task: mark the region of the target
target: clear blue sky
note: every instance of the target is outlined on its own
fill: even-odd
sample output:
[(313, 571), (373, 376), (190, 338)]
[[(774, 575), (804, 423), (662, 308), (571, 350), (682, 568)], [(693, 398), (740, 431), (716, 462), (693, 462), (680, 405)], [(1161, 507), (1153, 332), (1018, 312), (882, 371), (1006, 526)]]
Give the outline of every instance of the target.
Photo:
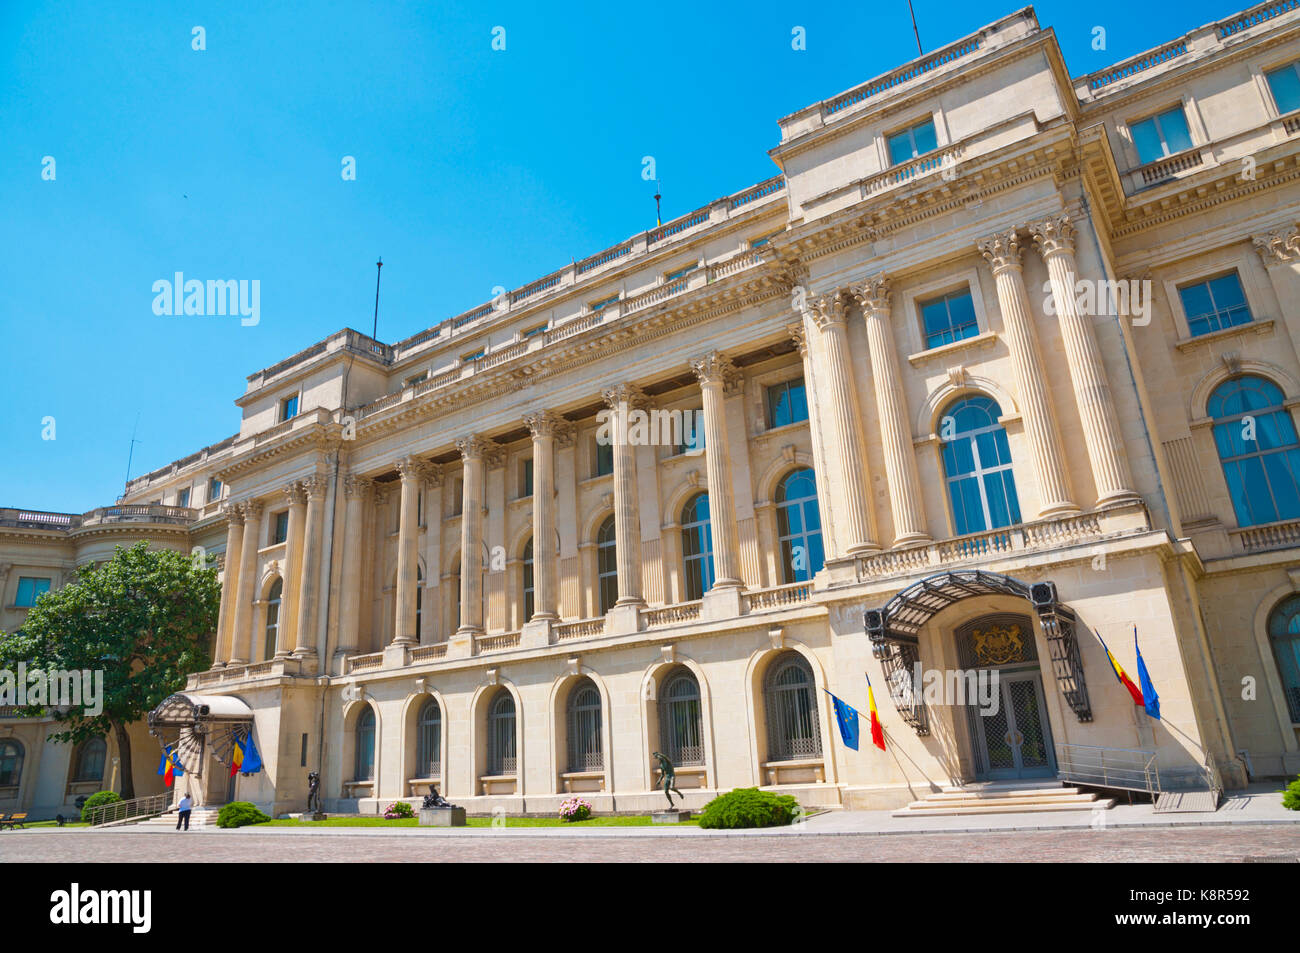
[[(31, 2), (0, 0), (0, 321), (4, 324), (4, 417), (0, 429), (0, 504), (77, 512), (112, 502), (122, 489), (132, 428), (140, 419), (132, 475), (139, 475), (236, 432), (244, 378), (343, 327), (371, 328), (376, 255), (385, 259), (379, 338), (392, 342), (490, 299), (493, 285), (513, 288), (653, 225), (653, 184), (641, 179), (641, 157), (654, 155), (663, 187), (665, 221), (770, 176), (779, 117), (902, 64), (916, 55), (906, 2), (827, 5), (812, 9), (764, 0), (740, 3), (255, 3)], [(1195, 0), (1158, 8), (1108, 0), (1085, 4), (1054, 1), (1035, 6), (1041, 23), (1055, 28), (1073, 75), (1090, 72), (1242, 8), (1235, 2)], [(151, 285), (178, 270), (190, 277), (260, 279), (261, 324), (243, 328), (236, 317), (155, 317)], [(1013, 3), (915, 0), (922, 41), (928, 52), (1014, 10)], [(344, 155), (356, 156), (356, 181), (340, 177)], [(1092, 50), (1092, 28), (1107, 28), (1107, 50)], [(806, 28), (807, 50), (791, 49), (793, 27)], [(206, 51), (191, 49), (195, 25), (206, 28)], [(42, 419), (54, 416), (56, 440), (42, 440)], [(490, 48), (495, 26), (505, 27), (505, 51)], [(41, 179), (44, 156), (55, 158), (55, 181)]]

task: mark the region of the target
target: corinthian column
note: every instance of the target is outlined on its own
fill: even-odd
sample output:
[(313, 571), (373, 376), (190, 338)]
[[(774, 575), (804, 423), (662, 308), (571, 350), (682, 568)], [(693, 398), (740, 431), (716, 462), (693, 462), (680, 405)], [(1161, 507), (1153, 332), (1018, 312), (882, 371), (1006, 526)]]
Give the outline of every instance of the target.
[(843, 548), (842, 555), (853, 555), (878, 549), (872, 529), (867, 491), (867, 466), (860, 421), (858, 400), (853, 380), (847, 336), (845, 307), (840, 294), (836, 292), (812, 301), (812, 318), (821, 331), (827, 359), (826, 376), (829, 391), (830, 449), (839, 465), (840, 489), (843, 494), (842, 505), (831, 510), (844, 517), (844, 530), (836, 529), (836, 541)]
[(610, 409), (610, 432), (613, 443), (615, 532), (618, 599), (616, 605), (643, 605), (641, 574), (641, 529), (639, 516), (636, 459), (636, 448), (629, 439), (630, 411), (646, 409), (647, 400), (643, 392), (635, 385), (623, 384), (603, 392), (603, 400)]
[(691, 362), (691, 368), (701, 385), (705, 434), (705, 457), (715, 578), (713, 589), (739, 589), (743, 586), (739, 568), (738, 537), (724, 407), (725, 393), (740, 385), (740, 375), (729, 359), (719, 352), (714, 351)]
[(483, 589), (482, 566), (484, 457), (491, 447), (490, 441), (476, 435), (456, 441), (456, 446), (463, 458), (461, 537), (461, 570), (460, 577), (461, 621), (457, 635), (473, 635), (483, 632)]
[(293, 654), (289, 643), (291, 636), (296, 636), (296, 621), (298, 613), (298, 595), (300, 571), (305, 534), (306, 493), (301, 484), (296, 482), (284, 488), (284, 493), (289, 504), (284, 575), (282, 579), (282, 600), (276, 644), (275, 658), (285, 658)]
[(346, 502), (340, 606), (340, 626), (338, 654), (347, 655), (355, 653), (358, 649), (362, 580), (362, 556), (363, 532), (366, 504), (373, 487), (372, 481), (349, 474), (344, 483)]
[(235, 623), (230, 665), (243, 665), (251, 658), (251, 645), (257, 562), (257, 554), (263, 505), (254, 501), (245, 501), (242, 505), (244, 520), (244, 528), (239, 561), (238, 586), (235, 607)]
[(315, 475), (303, 481), (302, 486), (307, 495), (306, 522), (301, 577), (298, 593), (297, 628), (294, 655), (299, 658), (313, 658), (317, 655), (316, 644), (317, 596), (323, 538), (324, 506), (328, 483), (325, 478)]
[(863, 309), (877, 410), (884, 452), (887, 483), (895, 532), (895, 545), (930, 539), (926, 527), (909, 415), (892, 332), (888, 280), (882, 277), (867, 280), (852, 289), (854, 298)]
[(1019, 241), (1015, 228), (980, 242), (977, 246), (994, 273), (998, 299), (1022, 405), (1022, 414), (1040, 490), (1040, 517), (1079, 510), (1070, 495), (1057, 426), (1050, 402), (1040, 353), (1023, 276)]
[(245, 527), (242, 504), (226, 502), (222, 505), (227, 517), (227, 535), (218, 626), (219, 638), (214, 652), (213, 669), (220, 668), (234, 656), (234, 636), (242, 542)]
[(562, 418), (549, 412), (542, 412), (524, 417), (524, 422), (532, 434), (533, 454), (533, 561), (534, 605), (533, 620), (557, 620), (557, 588), (558, 570), (556, 552), (556, 511), (554, 458), (556, 431), (563, 423)]
[(395, 631), (392, 645), (413, 645), (419, 642), (416, 627), (416, 592), (418, 565), (418, 525), (419, 495), (422, 490), (424, 474), (423, 464), (413, 456), (407, 456), (398, 461), (396, 466), (401, 478), (395, 617)]

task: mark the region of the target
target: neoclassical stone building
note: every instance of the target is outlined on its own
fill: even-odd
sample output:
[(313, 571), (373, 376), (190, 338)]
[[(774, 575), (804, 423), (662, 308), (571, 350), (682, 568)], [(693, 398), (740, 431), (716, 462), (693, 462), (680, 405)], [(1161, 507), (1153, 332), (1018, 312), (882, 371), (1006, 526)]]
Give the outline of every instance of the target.
[[(1214, 23), (1094, 75), (1071, 78), (1055, 38), (1027, 7), (939, 51), (784, 118), (771, 156), (781, 173), (392, 345), (346, 329), (248, 378), (238, 435), (129, 484), (123, 502), (193, 507), (186, 543), (216, 555), (225, 579), (214, 669), (190, 677), (189, 700), (231, 695), (246, 707), (267, 771), (230, 782), (212, 764), (191, 779), (209, 804), (237, 795), (279, 812), (303, 808), (308, 771), (320, 771), (327, 809), (375, 810), (433, 786), (471, 810), (551, 811), (568, 792), (585, 792), (603, 811), (655, 805), (652, 751), (668, 753), (691, 805), (736, 786), (775, 786), (814, 806), (897, 807), (935, 784), (1045, 776), (1098, 752), (1151, 752), (1165, 779), (1198, 778), (1207, 759), (1230, 785), (1300, 771), (1300, 438), (1300, 13), (1289, 0)], [(1001, 715), (916, 693), (919, 671), (997, 670)], [(865, 711), (869, 673), (894, 755), (841, 745), (823, 688)], [(1113, 677), (1095, 630), (1134, 673), (1133, 626), (1162, 703), (1163, 720), (1148, 719)], [(179, 721), (156, 726), (168, 738), (193, 730)]]

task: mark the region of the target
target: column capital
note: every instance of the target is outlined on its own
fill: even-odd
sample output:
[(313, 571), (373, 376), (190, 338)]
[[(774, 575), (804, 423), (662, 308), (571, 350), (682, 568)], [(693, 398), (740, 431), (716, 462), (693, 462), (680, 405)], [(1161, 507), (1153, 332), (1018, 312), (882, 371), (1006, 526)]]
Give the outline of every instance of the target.
[(424, 482), (430, 487), (437, 488), (444, 486), (445, 474), (443, 465), (426, 462), (424, 465), (423, 476)]
[(989, 264), (995, 275), (1009, 269), (1020, 270), (1022, 266), (1022, 251), (1016, 229), (1014, 227), (1003, 232), (996, 233), (988, 238), (978, 242), (978, 249)]
[(742, 381), (741, 373), (727, 356), (720, 351), (714, 350), (690, 362), (691, 369), (702, 386), (718, 384), (722, 386), (724, 393), (731, 394), (737, 391)]
[(328, 487), (328, 482), (325, 477), (318, 475), (314, 475), (303, 480), (301, 484), (309, 500), (322, 500), (326, 494)]
[(348, 473), (344, 481), (344, 488), (346, 496), (350, 498), (364, 498), (373, 491), (375, 485), (373, 480)]
[(306, 504), (306, 491), (301, 482), (295, 481), (282, 488), (282, 491), (287, 502), (293, 504)]
[(1252, 242), (1265, 267), (1294, 262), (1300, 259), (1300, 229), (1293, 225), (1272, 229), (1264, 234), (1252, 236)]
[(843, 325), (846, 320), (846, 308), (840, 291), (834, 292), (811, 299), (810, 304), (811, 317), (820, 329), (824, 331), (836, 325)]
[(602, 399), (611, 410), (617, 410), (621, 406), (626, 406), (632, 409), (645, 409), (650, 403), (650, 399), (639, 386), (629, 383), (621, 383), (603, 391)]
[(227, 501), (222, 504), (222, 509), (226, 516), (228, 523), (242, 526), (244, 522), (243, 504), (238, 502)]
[(473, 459), (481, 459), (495, 447), (495, 442), (476, 434), (473, 434), (455, 441), (455, 447), (465, 461)]
[(525, 415), (523, 421), (533, 438), (555, 437), (566, 422), (563, 417), (550, 411), (543, 410), (532, 414)]
[(808, 343), (806, 338), (805, 327), (802, 322), (795, 322), (790, 324), (786, 325), (785, 329), (795, 344), (801, 356), (806, 356), (808, 351)]
[(410, 480), (419, 480), (424, 478), (427, 468), (426, 462), (413, 455), (406, 455), (395, 462), (395, 467), (403, 481)]
[(890, 308), (890, 280), (881, 274), (851, 286), (850, 293), (857, 304), (862, 307), (865, 313), (888, 312)]
[(1066, 212), (1029, 224), (1028, 229), (1044, 260), (1056, 255), (1074, 253), (1077, 232)]
[(264, 507), (262, 502), (254, 500), (245, 500), (240, 504), (242, 508), (245, 520), (260, 520)]

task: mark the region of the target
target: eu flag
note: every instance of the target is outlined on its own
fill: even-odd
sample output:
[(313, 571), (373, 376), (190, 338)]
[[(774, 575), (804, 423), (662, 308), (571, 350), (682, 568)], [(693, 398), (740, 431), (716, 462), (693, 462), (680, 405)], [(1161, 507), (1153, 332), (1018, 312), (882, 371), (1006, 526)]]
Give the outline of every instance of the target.
[(859, 747), (859, 733), (858, 712), (852, 707), (835, 696), (827, 690), (833, 701), (837, 721), (843, 742), (846, 747), (856, 751)]
[(1137, 643), (1137, 636), (1136, 627), (1134, 627), (1135, 648), (1137, 657), (1137, 666), (1140, 685), (1144, 701), (1145, 712), (1151, 717), (1160, 720), (1160, 706), (1159, 699)]
[(244, 774), (251, 774), (259, 772), (262, 768), (262, 760), (255, 746), (251, 730), (249, 731), (245, 746), (240, 771)]

